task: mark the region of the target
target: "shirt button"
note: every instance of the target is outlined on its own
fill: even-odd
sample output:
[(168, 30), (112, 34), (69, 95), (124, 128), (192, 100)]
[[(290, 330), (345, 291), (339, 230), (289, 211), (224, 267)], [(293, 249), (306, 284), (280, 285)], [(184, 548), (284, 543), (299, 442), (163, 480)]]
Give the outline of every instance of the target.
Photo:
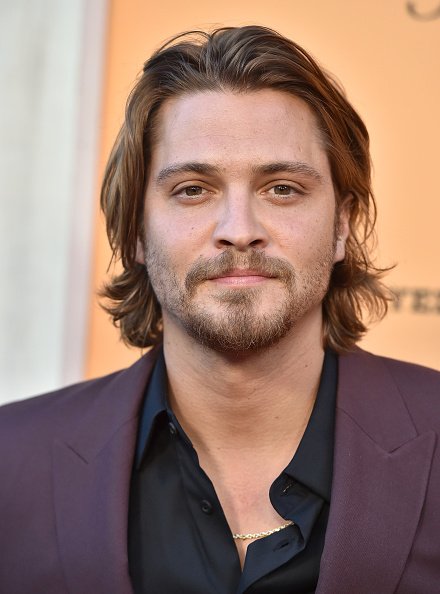
[(177, 430), (175, 424), (171, 422), (169, 422), (168, 425), (170, 434), (174, 436), (175, 435), (177, 434)]
[(201, 510), (206, 514), (212, 514), (213, 510), (212, 504), (207, 500), (202, 500), (201, 503)]
[(285, 548), (291, 545), (291, 540), (285, 539), (283, 540), (277, 544), (277, 545), (273, 550), (274, 552)]

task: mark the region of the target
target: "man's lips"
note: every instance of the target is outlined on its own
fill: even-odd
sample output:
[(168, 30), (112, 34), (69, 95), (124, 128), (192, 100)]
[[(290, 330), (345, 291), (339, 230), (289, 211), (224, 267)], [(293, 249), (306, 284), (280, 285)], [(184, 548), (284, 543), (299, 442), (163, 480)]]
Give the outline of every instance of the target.
[(243, 285), (256, 284), (264, 281), (270, 278), (273, 278), (273, 276), (262, 271), (249, 269), (234, 269), (211, 277), (208, 279), (222, 284), (235, 285)]

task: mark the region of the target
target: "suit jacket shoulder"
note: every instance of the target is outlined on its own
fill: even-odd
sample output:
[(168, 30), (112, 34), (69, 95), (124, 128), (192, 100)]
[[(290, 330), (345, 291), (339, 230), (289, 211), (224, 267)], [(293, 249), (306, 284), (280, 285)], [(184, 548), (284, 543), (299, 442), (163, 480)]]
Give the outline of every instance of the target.
[(72, 423), (80, 411), (90, 406), (97, 394), (109, 384), (122, 372), (118, 371), (103, 377), (78, 383), (49, 392), (0, 406), (0, 434), (3, 439), (7, 439), (9, 435), (13, 436), (15, 441), (26, 437), (30, 438), (38, 432), (42, 437), (41, 431), (49, 430), (48, 433), (53, 435), (54, 431), (63, 428), (58, 424)]
[[(0, 475), (7, 492), (13, 492), (16, 479), (34, 458), (39, 460), (39, 466), (44, 458), (50, 458), (50, 450), (54, 440), (69, 441), (92, 441), (94, 436), (103, 432), (111, 432), (137, 413), (154, 359), (154, 353), (149, 353), (127, 369), (115, 372), (103, 377), (82, 382), (51, 392), (1, 406), (0, 411)], [(0, 503), (4, 503), (4, 499), (7, 495), (3, 487), (0, 491)], [(87, 438), (87, 430), (91, 434)]]
[(400, 392), (408, 408), (414, 422), (419, 431), (422, 431), (435, 422), (440, 429), (440, 372), (423, 366), (388, 358), (379, 357), (398, 386)]
[[(440, 371), (419, 365), (391, 358), (375, 355), (357, 348), (354, 352), (340, 356), (340, 374), (344, 388), (340, 395), (340, 403), (343, 408), (352, 409), (358, 406), (359, 400), (363, 400), (368, 408), (373, 409), (376, 415), (382, 412), (391, 415), (395, 414), (394, 407), (398, 401), (403, 403), (418, 433), (434, 428), (440, 433)], [(390, 397), (390, 392), (395, 393), (395, 398)]]

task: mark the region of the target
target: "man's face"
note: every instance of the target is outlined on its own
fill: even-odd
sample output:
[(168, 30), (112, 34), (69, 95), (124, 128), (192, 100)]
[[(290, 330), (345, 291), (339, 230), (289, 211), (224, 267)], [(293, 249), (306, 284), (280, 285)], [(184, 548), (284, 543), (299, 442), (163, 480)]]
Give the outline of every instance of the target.
[(165, 333), (184, 332), (210, 348), (225, 352), (239, 352), (266, 348), (292, 332), (321, 322), (321, 303), (326, 293), (333, 264), (343, 258), (347, 227), (345, 215), (337, 222), (335, 197), (328, 161), (313, 113), (301, 99), (279, 91), (262, 90), (250, 93), (208, 92), (190, 94), (166, 101), (159, 113), (145, 202), (145, 253), (139, 250), (138, 259), (145, 261), (153, 288), (162, 307)]

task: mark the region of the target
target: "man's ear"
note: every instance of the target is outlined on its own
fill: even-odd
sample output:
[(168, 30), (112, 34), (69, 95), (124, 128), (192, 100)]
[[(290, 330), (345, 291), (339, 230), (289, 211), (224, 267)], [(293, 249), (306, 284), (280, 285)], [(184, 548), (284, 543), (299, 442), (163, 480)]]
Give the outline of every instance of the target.
[(145, 265), (145, 248), (143, 243), (139, 238), (137, 239), (136, 252), (135, 261), (140, 264)]
[(336, 242), (334, 259), (334, 263), (342, 261), (345, 257), (345, 250), (346, 242), (350, 232), (350, 217), (353, 200), (353, 195), (350, 193), (346, 195), (338, 206), (336, 213), (337, 219), (335, 227), (336, 233)]

